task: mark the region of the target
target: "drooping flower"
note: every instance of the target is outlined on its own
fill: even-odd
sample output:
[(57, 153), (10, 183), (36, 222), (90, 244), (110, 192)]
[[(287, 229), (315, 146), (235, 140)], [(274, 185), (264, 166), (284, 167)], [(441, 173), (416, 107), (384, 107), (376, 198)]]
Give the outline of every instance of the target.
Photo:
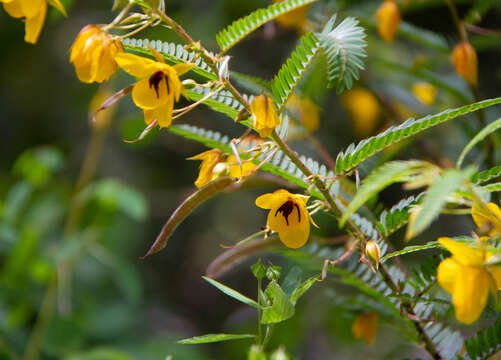
[(379, 103), (377, 99), (370, 91), (363, 88), (357, 88), (346, 92), (345, 92), (341, 98), (341, 103), (351, 116), (353, 123), (355, 135), (360, 138), (365, 137), (373, 133), (376, 128), (381, 111)]
[(309, 198), (308, 196), (297, 194), (290, 194), (287, 190), (281, 189), (271, 193), (265, 194), (258, 197), (255, 202), (258, 207), (270, 210), (267, 220), (267, 227), (273, 231), (277, 232), (282, 243), (289, 248), (300, 248), (307, 242), (310, 231), (310, 216), (306, 208), (306, 204)]
[(257, 165), (249, 161), (243, 161), (242, 163), (242, 167), (238, 164), (237, 163), (236, 157), (233, 155), (228, 156), (228, 157), (226, 161), (229, 165), (230, 176), (237, 178), (239, 178), (247, 175), (253, 171), (256, 167)]
[[(310, 5), (305, 5), (293, 10), (288, 12), (276, 18), (275, 21), (281, 26), (287, 28), (291, 28), (295, 29), (299, 33), (303, 33), (309, 25), (308, 21), (306, 20), (306, 16)], [(273, 3), (279, 3), (285, 0), (273, 0)]]
[(312, 101), (308, 97), (304, 97), (293, 94), (287, 103), (287, 109), (293, 113), (301, 122), (304, 128), (310, 133), (315, 132), (319, 127), (320, 123), (319, 119), (320, 115), (320, 111), (318, 106)]
[(446, 291), (452, 295), (452, 303), (455, 309), (455, 315), (457, 320), (466, 324), (470, 324), (476, 321), (480, 316), (487, 302), (489, 289), (494, 293), (501, 288), (501, 265), (489, 265), (487, 261), (493, 254), (481, 249), (475, 249), (446, 237), (437, 239), (439, 243), (452, 253), (452, 257), (447, 258), (442, 261), (438, 267), (437, 278), (439, 283), (442, 287)]
[(269, 136), (275, 128), (280, 123), (275, 104), (272, 99), (264, 95), (259, 95), (254, 98), (250, 105), (253, 122), (253, 125), (259, 133), (260, 136), (264, 138)]
[[(0, 0), (6, 12), (11, 16), (15, 18), (25, 18), (25, 41), (29, 43), (35, 44), (38, 39), (45, 21), (47, 10), (47, 4), (48, 0)], [(54, 7), (59, 10), (62, 14), (66, 16), (65, 9), (59, 0), (50, 0), (49, 3)]]
[(144, 110), (145, 121), (148, 125), (156, 120), (161, 127), (169, 127), (172, 121), (172, 113), (175, 101), (179, 101), (180, 96), (184, 89), (178, 77), (190, 70), (194, 66), (191, 64), (177, 64), (173, 66), (167, 65), (160, 54), (153, 49), (150, 49), (156, 57), (157, 61), (135, 55), (123, 52), (118, 53), (115, 57), (118, 66), (131, 75), (142, 79), (134, 85), (132, 92), (132, 98), (136, 106)]
[(118, 65), (115, 60), (115, 56), (124, 51), (122, 43), (111, 35), (106, 33), (103, 29), (96, 25), (87, 25), (78, 34), (71, 48), (70, 60), (74, 65), (77, 76), (81, 82), (87, 83), (107, 81), (118, 69)]
[(195, 187), (200, 188), (204, 186), (216, 178), (220, 175), (222, 175), (221, 172), (214, 172), (215, 166), (223, 162), (222, 161), (221, 151), (217, 149), (212, 149), (191, 157), (187, 160), (201, 160), (202, 162), (200, 168), (198, 177), (195, 182)]
[(489, 212), (483, 209), (480, 205), (476, 204), (473, 205), (471, 211), (472, 217), (476, 225), (480, 228), (487, 228), (489, 236), (501, 235), (501, 209), (495, 204), (491, 202), (487, 204), (487, 208), (491, 211)]
[(356, 317), (355, 321), (352, 326), (352, 332), (356, 339), (363, 339), (367, 345), (372, 345), (374, 342), (376, 336), (378, 323), (377, 322), (378, 318), (377, 313), (371, 312), (367, 313), (361, 314)]
[(390, 0), (385, 0), (380, 6), (377, 11), (376, 15), (378, 22), (378, 32), (381, 37), (385, 42), (390, 43), (393, 41), (398, 29), (401, 19), (400, 11), (398, 7), (394, 1)]
[(467, 42), (463, 42), (456, 45), (452, 53), (452, 61), (456, 72), (468, 83), (473, 86), (477, 86), (478, 82), (478, 62), (477, 55), (475, 49)]
[(372, 241), (368, 241), (365, 247), (365, 253), (367, 257), (373, 261), (376, 266), (376, 268), (378, 268), (381, 257), (381, 251), (379, 246), (376, 242), (371, 240)]
[(434, 103), (436, 97), (437, 91), (436, 87), (426, 82), (417, 82), (412, 87), (412, 92), (417, 99), (425, 106), (429, 106)]

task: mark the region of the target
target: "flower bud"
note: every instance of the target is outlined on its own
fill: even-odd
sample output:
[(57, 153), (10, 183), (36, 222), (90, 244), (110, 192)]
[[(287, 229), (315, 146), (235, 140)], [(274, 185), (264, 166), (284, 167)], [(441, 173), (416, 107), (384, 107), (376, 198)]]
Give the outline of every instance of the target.
[(370, 312), (371, 313), (362, 314), (358, 315), (354, 322), (352, 326), (352, 332), (357, 339), (363, 339), (367, 345), (372, 345), (375, 339), (377, 330), (377, 321), (378, 317), (376, 313)]
[(476, 87), (478, 83), (478, 61), (476, 52), (474, 48), (467, 42), (463, 42), (455, 46), (452, 55), (452, 60), (455, 70), (465, 81), (471, 85)]
[(252, 117), (253, 117), (253, 125), (258, 132), (260, 136), (264, 138), (269, 136), (275, 128), (280, 123), (275, 104), (273, 100), (265, 95), (259, 95), (254, 98), (250, 105)]
[(436, 87), (426, 82), (417, 82), (412, 87), (412, 92), (417, 99), (425, 106), (429, 106), (434, 103), (436, 97), (437, 91)]
[(107, 81), (118, 69), (118, 65), (115, 60), (115, 55), (124, 51), (123, 44), (105, 32), (99, 27), (95, 25), (86, 25), (77, 36), (71, 48), (70, 61), (74, 64), (77, 76), (81, 82), (87, 83)]
[(374, 241), (370, 241), (366, 243), (365, 252), (366, 256), (374, 262), (377, 269), (379, 264), (381, 256), (381, 253), (379, 245)]
[(400, 10), (394, 1), (390, 0), (385, 0), (380, 6), (377, 11), (376, 15), (378, 22), (378, 32), (381, 37), (385, 42), (390, 43), (393, 41), (396, 34), (398, 30), (399, 24), (401, 20)]

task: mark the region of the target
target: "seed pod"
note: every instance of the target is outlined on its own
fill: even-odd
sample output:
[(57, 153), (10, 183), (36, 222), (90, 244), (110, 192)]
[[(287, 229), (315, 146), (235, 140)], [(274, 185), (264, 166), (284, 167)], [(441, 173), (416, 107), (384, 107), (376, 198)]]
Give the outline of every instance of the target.
[(476, 52), (474, 48), (467, 42), (462, 42), (455, 47), (452, 53), (452, 60), (455, 70), (466, 82), (475, 87), (477, 86), (478, 82), (478, 61)]
[(393, 41), (398, 29), (401, 18), (400, 10), (394, 1), (390, 0), (386, 0), (381, 4), (376, 13), (377, 21), (378, 19), (378, 32), (381, 37), (385, 42), (390, 43)]

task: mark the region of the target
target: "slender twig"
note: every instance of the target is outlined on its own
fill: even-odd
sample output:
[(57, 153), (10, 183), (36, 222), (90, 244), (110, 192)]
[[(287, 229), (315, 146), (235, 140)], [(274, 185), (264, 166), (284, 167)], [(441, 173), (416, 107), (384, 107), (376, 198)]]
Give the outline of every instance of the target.
[(452, 0), (445, 0), (453, 18), (453, 20), (457, 28), (459, 34), (463, 42), (468, 42), (467, 35), (463, 22), (460, 19), (456, 8)]

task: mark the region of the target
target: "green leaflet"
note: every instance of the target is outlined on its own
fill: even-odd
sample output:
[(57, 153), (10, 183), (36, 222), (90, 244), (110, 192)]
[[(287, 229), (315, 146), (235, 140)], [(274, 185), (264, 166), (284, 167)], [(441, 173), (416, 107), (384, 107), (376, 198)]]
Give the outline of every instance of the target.
[(182, 344), (200, 344), (216, 342), (235, 340), (255, 338), (255, 335), (249, 334), (205, 334), (207, 335), (198, 336), (190, 338), (177, 341), (177, 343)]
[(467, 105), (454, 109), (450, 109), (434, 115), (429, 115), (423, 118), (419, 119), (410, 118), (402, 124), (397, 126), (392, 126), (382, 133), (372, 137), (360, 141), (357, 145), (351, 144), (346, 150), (339, 153), (336, 159), (336, 173), (341, 174), (348, 172), (354, 168), (359, 164), (373, 155), (395, 143), (436, 125), (469, 113), (501, 103), (501, 97), (490, 99)]
[(406, 238), (409, 239), (419, 234), (430, 225), (433, 220), (440, 214), (448, 199), (455, 191), (460, 189), (464, 184), (472, 175), (474, 172), (474, 168), (469, 168), (463, 171), (461, 171), (452, 169), (444, 171), (442, 175), (437, 179), (433, 183), (428, 189), (423, 198), (417, 215), (409, 221), (409, 224), (407, 229)]
[(202, 278), (221, 291), (227, 295), (245, 304), (255, 308), (257, 309), (258, 307), (258, 303), (253, 300), (240, 293), (233, 289), (210, 278), (203, 276), (202, 277)]
[(278, 108), (278, 113), (281, 113), (285, 105), (309, 67), (312, 63), (313, 59), (318, 52), (319, 48), (319, 42), (316, 36), (310, 32), (301, 37), (299, 45), (282, 66), (278, 73), (273, 79), (271, 84), (272, 92)]
[(321, 46), (326, 53), (327, 59), (328, 87), (336, 86), (338, 95), (346, 89), (351, 89), (354, 80), (358, 80), (359, 76), (359, 70), (364, 70), (364, 65), (361, 59), (367, 56), (365, 49), (367, 45), (365, 38), (364, 28), (358, 26), (359, 21), (351, 17), (345, 18), (339, 25), (334, 28), (336, 18), (335, 14), (325, 26), (321, 34), (317, 34)]
[(473, 336), (468, 340), (466, 341), (465, 346), (469, 359), (473, 360), (480, 359), (488, 359), (497, 352), (501, 349), (501, 320), (497, 320), (493, 325), (487, 328), (480, 330)]
[(501, 117), (495, 121), (491, 123), (486, 126), (471, 139), (469, 143), (465, 147), (461, 153), (456, 163), (456, 166), (458, 169), (461, 168), (462, 163), (466, 155), (473, 147), (486, 138), (486, 137), (500, 128), (501, 128)]
[(474, 183), (479, 184), (486, 182), (487, 182), (499, 176), (501, 176), (501, 166), (494, 166), (496, 167), (479, 172), (475, 173), (470, 180)]
[(223, 54), (252, 32), (261, 26), (281, 15), (285, 14), (298, 8), (312, 3), (317, 0), (286, 0), (281, 2), (272, 4), (266, 8), (257, 10), (245, 17), (237, 20), (216, 35), (216, 40)]
[(381, 213), (379, 222), (377, 224), (378, 228), (385, 237), (387, 237), (405, 225), (408, 221), (412, 207), (419, 203), (421, 198), (424, 193), (422, 193), (417, 196), (411, 196), (405, 199), (403, 199), (398, 203), (388, 210), (385, 210)]
[(294, 315), (295, 311), (294, 306), (288, 296), (284, 292), (277, 282), (273, 279), (268, 285), (265, 291), (265, 295), (271, 302), (271, 306), (265, 306), (261, 309), (263, 310), (261, 321), (262, 324), (268, 324), (281, 322), (286, 320), (290, 318)]
[(401, 250), (395, 251), (393, 252), (388, 254), (381, 259), (381, 263), (383, 263), (387, 260), (394, 257), (411, 253), (419, 251), (431, 249), (436, 248), (442, 246), (437, 242), (435, 240), (424, 245), (418, 245), (408, 246)]
[(167, 62), (176, 64), (181, 63), (194, 63), (193, 71), (207, 79), (213, 80), (217, 80), (218, 76), (212, 70), (207, 63), (200, 58), (194, 51), (187, 51), (182, 45), (173, 43), (164, 42), (157, 40), (126, 38), (122, 40), (124, 47), (128, 50), (139, 53), (144, 55), (153, 56), (148, 47), (149, 46), (158, 51), (164, 58)]
[(344, 213), (340, 221), (340, 226), (343, 226), (350, 216), (350, 215), (354, 213), (369, 199), (383, 189), (393, 183), (405, 181), (409, 176), (426, 167), (428, 163), (421, 161), (395, 161), (384, 164), (370, 173), (368, 177), (363, 180), (360, 187)]

